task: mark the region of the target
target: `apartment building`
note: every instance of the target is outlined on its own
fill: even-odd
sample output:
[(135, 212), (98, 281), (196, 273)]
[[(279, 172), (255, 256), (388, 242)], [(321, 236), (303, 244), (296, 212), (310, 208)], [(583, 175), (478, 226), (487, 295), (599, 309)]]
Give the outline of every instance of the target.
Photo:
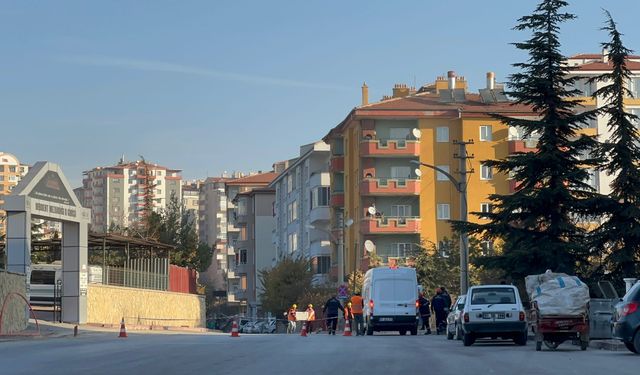
[(260, 271), (270, 269), (277, 261), (276, 249), (271, 240), (276, 220), (274, 214), (275, 190), (268, 188), (256, 188), (250, 191), (236, 194), (234, 201), (236, 208), (236, 225), (239, 230), (239, 234), (235, 249), (235, 268), (229, 270), (228, 274), (231, 279), (239, 278), (239, 287), (230, 291), (234, 298), (246, 304), (247, 314), (251, 316), (256, 317), (260, 311), (260, 298), (263, 288), (260, 278)]
[(183, 208), (188, 215), (193, 224), (194, 224), (196, 233), (199, 234), (199, 204), (200, 186), (202, 185), (202, 181), (196, 180), (192, 181), (183, 182), (181, 191), (182, 191), (181, 203)]
[(136, 225), (142, 221), (145, 215), (145, 202), (150, 202), (156, 212), (163, 210), (174, 195), (179, 201), (182, 196), (181, 170), (169, 168), (141, 160), (129, 162), (122, 159), (116, 166), (97, 167), (83, 173), (84, 174), (82, 191), (76, 192), (84, 197), (81, 201), (84, 206), (91, 209), (91, 227), (94, 232), (106, 232), (112, 224), (126, 227)]
[[(607, 51), (603, 49), (602, 53), (578, 54), (567, 58), (567, 64), (571, 69), (570, 75), (578, 78), (574, 88), (581, 91), (582, 95), (578, 99), (582, 100), (583, 111), (591, 110), (606, 105), (605, 99), (601, 97), (593, 98), (592, 96), (598, 89), (612, 83), (607, 81), (597, 82), (588, 82), (589, 79), (611, 71), (612, 65), (607, 56)], [(627, 67), (633, 74), (627, 86), (633, 96), (623, 99), (628, 111), (636, 115), (640, 115), (640, 56), (631, 55), (627, 62)], [(611, 135), (608, 125), (608, 119), (605, 115), (601, 114), (590, 123), (584, 133), (597, 136), (602, 141), (609, 139)], [(592, 186), (596, 187), (599, 193), (607, 194), (611, 192), (610, 184), (615, 176), (602, 171), (591, 170), (591, 180)]]
[(299, 157), (291, 162), (288, 168), (283, 171), (269, 186), (275, 190), (275, 204), (274, 208), (276, 223), (273, 240), (279, 259), (287, 256), (296, 257), (303, 257), (311, 261), (314, 274), (314, 281), (318, 283), (327, 282), (332, 261), (336, 263), (337, 259), (332, 243), (334, 236), (331, 231), (329, 202), (330, 192), (329, 160), (331, 155), (329, 145), (322, 141), (301, 146)]
[[(13, 189), (18, 183), (29, 171), (29, 165), (20, 163), (17, 157), (12, 154), (0, 151), (0, 207), (3, 203), (2, 197), (5, 195), (9, 195)], [(6, 232), (6, 226), (5, 219), (6, 215), (4, 211), (0, 210), (0, 235), (4, 235)]]
[[(533, 116), (529, 108), (509, 102), (492, 73), (487, 73), (487, 85), (477, 93), (469, 93), (467, 81), (453, 72), (448, 72), (447, 77), (438, 77), (434, 83), (416, 89), (402, 84), (395, 85), (392, 96), (386, 96), (379, 102), (369, 103), (367, 85), (362, 86), (362, 104), (351, 111), (342, 122), (330, 131), (324, 139), (331, 147), (330, 171), (331, 175), (331, 202), (333, 227), (344, 227), (344, 262), (346, 275), (357, 269), (368, 269), (369, 253), (365, 247), (366, 240), (375, 246), (375, 252), (385, 263), (392, 259), (403, 259), (414, 255), (420, 247), (432, 244), (447, 249), (445, 240), (452, 237), (452, 230), (448, 220), (460, 219), (460, 197), (455, 187), (445, 174), (423, 166), (416, 172), (416, 161), (437, 167), (458, 178), (462, 159), (468, 172), (468, 212), (491, 210), (490, 194), (507, 194), (513, 191), (515, 184), (509, 177), (491, 168), (482, 161), (503, 158), (510, 153), (536, 146), (517, 136), (518, 132), (492, 117), (492, 113), (524, 117)], [(462, 153), (460, 142), (464, 142), (466, 154)], [(478, 221), (474, 215), (469, 215), (469, 220)]]

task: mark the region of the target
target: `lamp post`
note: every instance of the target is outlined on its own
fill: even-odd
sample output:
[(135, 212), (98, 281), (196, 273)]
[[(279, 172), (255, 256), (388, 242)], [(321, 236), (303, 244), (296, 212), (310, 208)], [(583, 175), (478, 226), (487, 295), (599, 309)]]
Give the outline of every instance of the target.
[[(460, 221), (464, 222), (468, 222), (467, 193), (467, 176), (466, 159), (471, 157), (466, 154), (466, 145), (473, 141), (466, 142), (462, 141), (458, 142), (453, 141), (460, 146), (460, 154), (456, 155), (460, 160), (459, 180), (446, 171), (436, 166), (424, 163), (417, 160), (410, 160), (411, 163), (432, 169), (446, 176), (454, 186), (458, 192), (460, 197)], [(469, 263), (468, 234), (466, 228), (460, 231), (459, 247), (460, 255), (460, 290), (461, 294), (466, 294), (469, 284)], [(418, 167), (415, 174), (420, 175), (421, 173)]]
[(337, 239), (335, 237), (330, 231), (322, 229), (310, 224), (305, 225), (307, 228), (321, 231), (327, 233), (333, 241), (337, 245), (338, 269), (338, 284), (343, 285), (345, 281), (344, 276), (345, 267), (344, 263), (345, 257), (345, 236), (346, 228), (350, 227), (354, 223), (353, 219), (349, 218), (345, 220), (341, 217), (340, 225), (341, 233), (341, 237)]

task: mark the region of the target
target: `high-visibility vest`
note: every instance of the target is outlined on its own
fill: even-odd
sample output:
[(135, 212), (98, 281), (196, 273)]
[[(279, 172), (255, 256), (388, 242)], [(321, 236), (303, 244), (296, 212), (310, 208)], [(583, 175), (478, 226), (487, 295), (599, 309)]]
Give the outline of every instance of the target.
[(354, 318), (352, 311), (352, 309), (348, 307), (345, 307), (344, 310), (344, 318), (349, 320)]
[(308, 308), (307, 311), (308, 316), (307, 319), (308, 321), (312, 321), (315, 320), (315, 312), (313, 308)]
[(288, 310), (288, 320), (291, 321), (296, 321), (296, 310), (292, 308)]
[(362, 314), (363, 312), (363, 300), (361, 296), (352, 296), (351, 300), (352, 306), (352, 310), (353, 314)]

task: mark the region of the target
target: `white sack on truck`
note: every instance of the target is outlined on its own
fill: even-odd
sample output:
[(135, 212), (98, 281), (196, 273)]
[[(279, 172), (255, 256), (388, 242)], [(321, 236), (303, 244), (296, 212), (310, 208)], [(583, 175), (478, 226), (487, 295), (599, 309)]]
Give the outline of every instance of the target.
[(577, 277), (568, 275), (563, 273), (554, 273), (549, 270), (545, 273), (540, 275), (530, 275), (525, 278), (526, 289), (531, 301), (536, 301), (541, 315), (568, 315), (573, 316), (587, 313), (587, 305), (590, 299), (588, 286)]

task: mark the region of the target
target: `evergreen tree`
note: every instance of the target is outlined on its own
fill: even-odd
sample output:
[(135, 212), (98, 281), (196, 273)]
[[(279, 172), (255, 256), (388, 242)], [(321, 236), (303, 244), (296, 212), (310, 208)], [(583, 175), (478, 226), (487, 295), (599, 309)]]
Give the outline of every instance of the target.
[(607, 51), (612, 70), (591, 80), (593, 82), (606, 82), (607, 84), (596, 91), (593, 95), (604, 99), (606, 104), (599, 110), (608, 118), (610, 138), (600, 143), (596, 154), (606, 160), (600, 169), (615, 177), (610, 185), (611, 191), (609, 196), (602, 197), (599, 205), (605, 213), (605, 219), (597, 229), (593, 231), (593, 248), (604, 253), (604, 261), (598, 273), (607, 275), (612, 281), (619, 282), (625, 277), (635, 277), (639, 271), (640, 257), (640, 174), (638, 167), (640, 163), (640, 139), (636, 125), (639, 118), (625, 110), (624, 99), (633, 95), (626, 86), (631, 77), (631, 73), (626, 64), (631, 51), (622, 44), (621, 34), (609, 12), (606, 12), (607, 20), (604, 28), (609, 34), (611, 41), (601, 44)]
[[(529, 106), (539, 117), (530, 119), (516, 118), (500, 115), (493, 116), (509, 126), (521, 129), (525, 137), (538, 138), (537, 151), (514, 154), (503, 160), (492, 160), (487, 163), (501, 172), (508, 174), (519, 183), (515, 193), (508, 195), (494, 194), (490, 196), (494, 206), (494, 212), (475, 214), (489, 220), (488, 224), (469, 224), (465, 227), (475, 233), (503, 241), (503, 252), (498, 256), (487, 258), (484, 264), (489, 267), (499, 268), (515, 279), (520, 279), (529, 274), (541, 273), (548, 269), (561, 272), (573, 273), (578, 262), (584, 258), (584, 229), (579, 224), (581, 215), (588, 214), (588, 202), (593, 194), (587, 182), (589, 175), (585, 168), (593, 164), (593, 160), (579, 157), (589, 153), (595, 142), (592, 138), (577, 135), (579, 129), (596, 115), (590, 111), (576, 114), (580, 102), (569, 98), (579, 96), (579, 91), (571, 89), (575, 79), (568, 76), (569, 70), (560, 51), (559, 31), (561, 23), (576, 18), (571, 14), (563, 12), (566, 2), (561, 0), (543, 0), (530, 15), (522, 17), (515, 29), (521, 31), (532, 31), (531, 39), (513, 44), (519, 49), (528, 53), (529, 58), (526, 62), (514, 64), (520, 71), (510, 77), (510, 95), (517, 104)], [(458, 222), (458, 228), (466, 226)]]

